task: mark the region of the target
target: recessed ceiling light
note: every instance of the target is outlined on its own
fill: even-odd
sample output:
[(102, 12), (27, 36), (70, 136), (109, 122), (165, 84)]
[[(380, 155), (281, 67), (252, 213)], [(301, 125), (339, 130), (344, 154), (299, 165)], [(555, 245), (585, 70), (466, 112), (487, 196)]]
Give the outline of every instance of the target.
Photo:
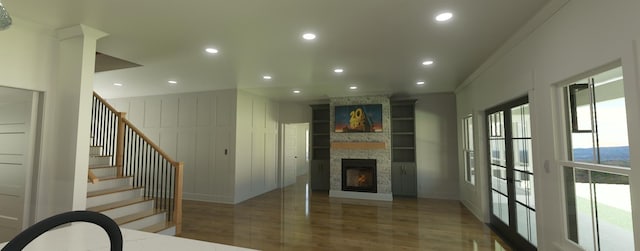
[(345, 70), (341, 68), (338, 68), (334, 69), (334, 72), (337, 73), (343, 73), (344, 71)]
[(356, 86), (350, 86), (349, 89), (351, 90), (355, 90), (359, 88)]
[(169, 80), (168, 83), (171, 84), (177, 84), (178, 82), (173, 80)]
[(299, 90), (293, 90), (293, 93), (295, 94), (299, 94), (302, 92)]
[(434, 64), (434, 61), (432, 60), (426, 60), (428, 61), (424, 61), (423, 60), (422, 65), (426, 65), (425, 66)]
[(119, 83), (113, 83), (114, 86), (118, 86), (119, 87), (123, 86), (123, 84)]
[(314, 40), (316, 37), (317, 36), (313, 33), (306, 33), (302, 35), (303, 39), (308, 40)]
[(217, 49), (213, 48), (206, 48), (206, 49), (205, 51), (211, 54), (217, 54), (219, 51)]
[(423, 85), (426, 83), (423, 81), (419, 81), (415, 84), (419, 85)]
[(269, 75), (264, 75), (262, 78), (265, 80), (270, 80), (273, 78)]
[(443, 22), (449, 20), (453, 17), (453, 14), (450, 12), (444, 12), (437, 15), (436, 14), (435, 20), (439, 22)]

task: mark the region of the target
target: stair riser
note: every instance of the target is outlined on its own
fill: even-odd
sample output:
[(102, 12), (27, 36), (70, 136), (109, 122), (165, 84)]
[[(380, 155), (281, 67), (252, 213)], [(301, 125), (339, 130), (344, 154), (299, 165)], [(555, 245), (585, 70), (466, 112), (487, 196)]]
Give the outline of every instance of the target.
[(158, 214), (147, 217), (140, 219), (124, 224), (119, 227), (123, 228), (132, 229), (137, 230), (160, 223), (165, 222), (166, 220), (166, 213), (161, 213), (159, 214)]
[(87, 198), (87, 208), (112, 203), (118, 201), (126, 200), (131, 199), (137, 198), (142, 196), (142, 189), (136, 189), (134, 190), (130, 190), (114, 193), (91, 197)]
[(92, 166), (105, 166), (110, 165), (111, 157), (109, 156), (90, 156), (89, 161), (89, 165)]
[(101, 178), (108, 177), (112, 177), (117, 175), (117, 171), (116, 167), (113, 167), (109, 168), (99, 168), (89, 169), (93, 171), (94, 175), (96, 175), (99, 179)]
[(90, 154), (88, 155), (93, 156), (101, 155), (102, 149), (102, 147), (96, 146), (91, 146), (90, 149)]
[(158, 234), (174, 236), (176, 235), (176, 229), (175, 227), (176, 226), (172, 227), (166, 229), (159, 232), (156, 233)]
[(100, 180), (99, 182), (93, 183), (89, 183), (87, 187), (87, 191), (90, 192), (101, 190), (110, 189), (119, 187), (128, 186), (132, 184), (132, 178), (130, 177), (128, 178), (120, 179)]
[(153, 201), (147, 201), (139, 203), (138, 203), (122, 207), (116, 208), (101, 212), (102, 213), (113, 219), (121, 217), (128, 215), (139, 213), (145, 211), (152, 210), (154, 205)]

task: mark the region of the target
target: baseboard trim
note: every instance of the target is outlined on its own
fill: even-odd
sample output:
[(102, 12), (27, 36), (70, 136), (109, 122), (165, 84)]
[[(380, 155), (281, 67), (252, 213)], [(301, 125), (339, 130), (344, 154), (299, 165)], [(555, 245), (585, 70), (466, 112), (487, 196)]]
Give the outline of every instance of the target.
[(391, 193), (374, 193), (360, 192), (342, 191), (334, 190), (330, 190), (329, 193), (329, 197), (345, 198), (354, 199), (374, 200), (385, 201), (393, 201), (393, 197)]
[(210, 202), (226, 204), (234, 204), (233, 200), (232, 199), (225, 196), (219, 196), (203, 194), (191, 193), (185, 193), (187, 192), (183, 193), (183, 199), (186, 200), (192, 200), (197, 201)]

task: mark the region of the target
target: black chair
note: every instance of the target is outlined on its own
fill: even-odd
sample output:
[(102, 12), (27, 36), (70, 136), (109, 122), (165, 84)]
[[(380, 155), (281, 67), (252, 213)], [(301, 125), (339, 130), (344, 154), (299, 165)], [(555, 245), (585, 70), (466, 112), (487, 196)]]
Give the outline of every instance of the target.
[(110, 218), (100, 213), (88, 211), (72, 211), (53, 216), (39, 222), (28, 228), (19, 234), (6, 245), (1, 251), (14, 251), (21, 250), (37, 237), (51, 229), (67, 223), (76, 222), (88, 222), (96, 224), (103, 228), (107, 233), (110, 240), (111, 247), (111, 251), (122, 251), (123, 243), (122, 234), (117, 224)]

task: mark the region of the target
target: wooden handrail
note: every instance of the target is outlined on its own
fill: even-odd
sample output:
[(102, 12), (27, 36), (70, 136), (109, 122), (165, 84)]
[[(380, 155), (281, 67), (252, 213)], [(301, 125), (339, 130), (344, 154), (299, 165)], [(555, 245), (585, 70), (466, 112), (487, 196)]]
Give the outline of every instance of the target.
[(130, 128), (135, 132), (145, 141), (156, 151), (163, 157), (168, 161), (175, 167), (177, 167), (180, 162), (178, 162), (174, 160), (165, 152), (149, 138), (140, 130), (131, 123), (128, 119), (124, 118), (123, 117), (123, 122)]
[(111, 111), (114, 113), (118, 114), (119, 112), (104, 99), (98, 94), (95, 92), (93, 92), (94, 96), (95, 97)]

